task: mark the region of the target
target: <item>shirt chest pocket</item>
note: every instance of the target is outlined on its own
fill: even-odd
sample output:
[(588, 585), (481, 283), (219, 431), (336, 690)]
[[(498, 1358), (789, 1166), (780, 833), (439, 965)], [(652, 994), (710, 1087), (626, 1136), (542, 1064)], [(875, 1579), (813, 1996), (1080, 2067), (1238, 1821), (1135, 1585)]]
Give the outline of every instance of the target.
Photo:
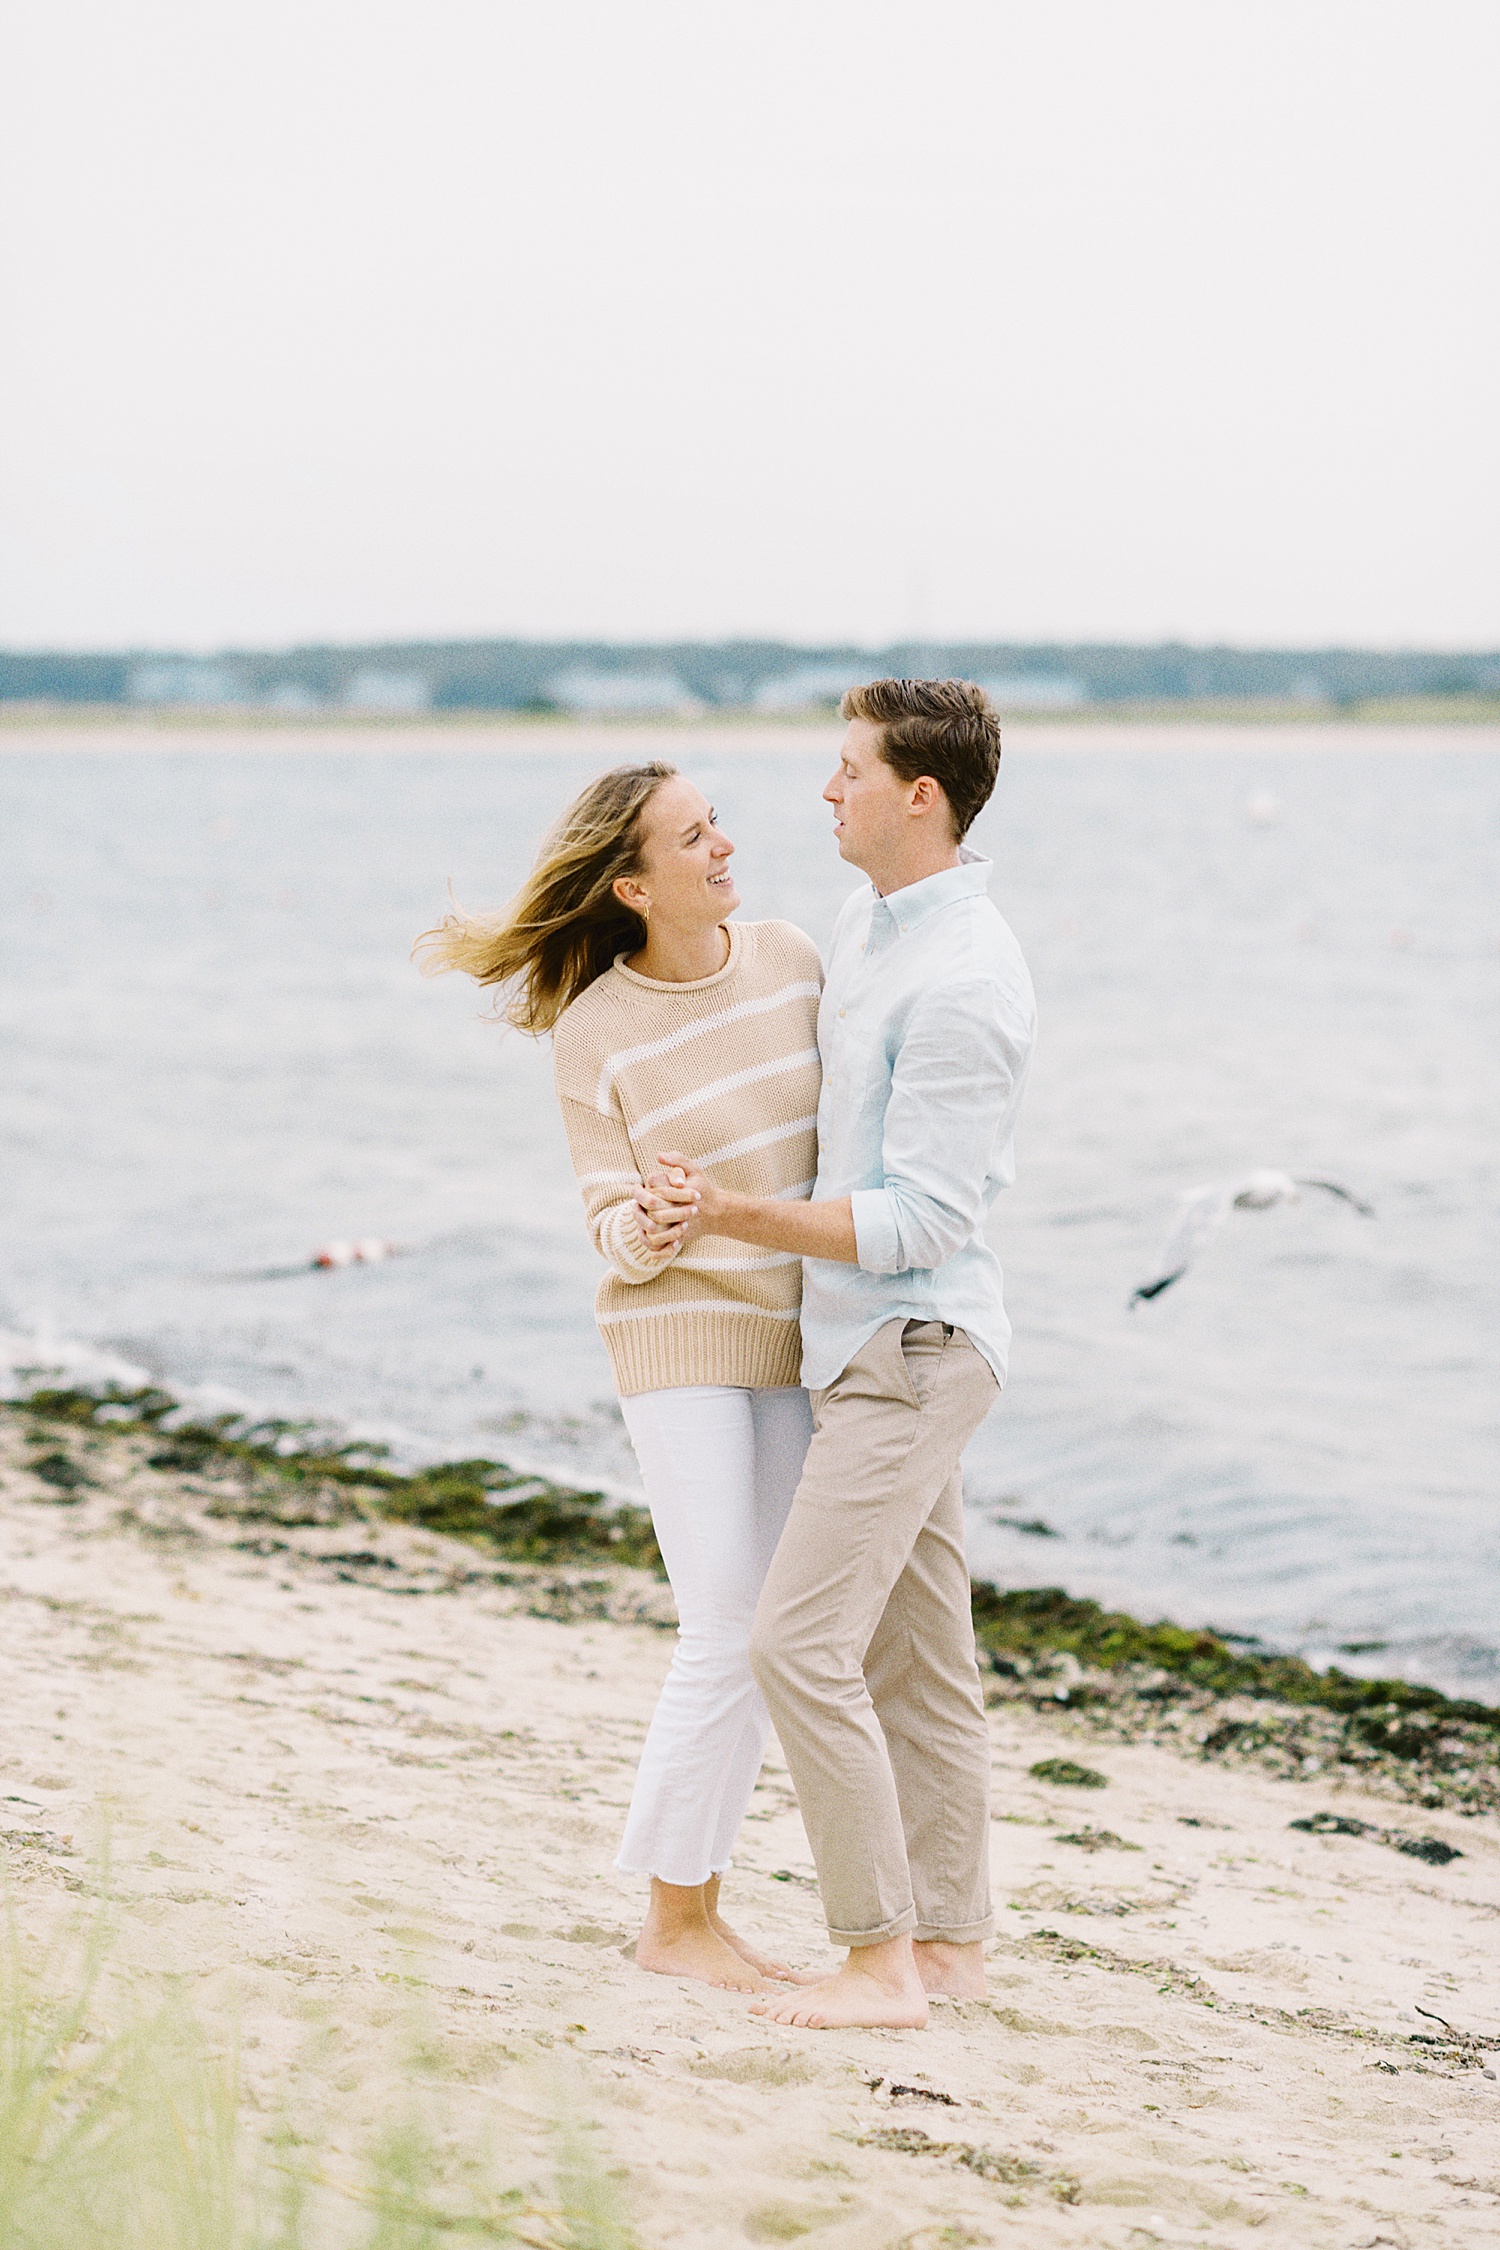
[(890, 1088), (891, 1066), (882, 1025), (876, 1020), (859, 1020), (851, 1009), (835, 1026), (833, 1035), (825, 1047), (824, 1088), (837, 1116), (848, 1119), (857, 1117), (873, 1104), (883, 1104)]

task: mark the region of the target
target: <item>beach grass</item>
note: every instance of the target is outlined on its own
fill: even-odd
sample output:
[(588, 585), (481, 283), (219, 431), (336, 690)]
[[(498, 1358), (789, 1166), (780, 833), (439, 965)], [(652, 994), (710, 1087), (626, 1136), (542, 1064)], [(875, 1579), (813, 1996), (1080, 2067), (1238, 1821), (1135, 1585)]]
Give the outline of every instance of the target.
[(9, 2250), (300, 2250), (435, 2250), (454, 2243), (524, 2243), (566, 2250), (635, 2250), (635, 2238), (618, 2186), (590, 2147), (587, 2129), (556, 2099), (550, 2188), (544, 2197), (514, 2183), (518, 2164), (444, 2119), (429, 2038), (411, 2037), (398, 2073), (404, 2092), (374, 2096), (374, 2115), (299, 2105), (297, 2125), (274, 2115), (257, 2135), (248, 2131), (233, 2028), (205, 2021), (189, 2004), (183, 1979), (131, 1980), (118, 1967), (118, 1916), (101, 1869), (92, 1900), (45, 1953), (28, 1948), (9, 1909), (0, 1952), (0, 2242)]
[(113, 1936), (109, 1909), (101, 1904), (72, 1926), (41, 1960), (32, 1960), (10, 1913), (0, 1956), (0, 2238), (9, 2250), (80, 2250), (106, 2242), (115, 2250), (299, 2250), (301, 2200), (281, 2181), (259, 2177), (241, 2142), (234, 2056), (213, 2045), (175, 1990), (146, 1998), (109, 1979)]

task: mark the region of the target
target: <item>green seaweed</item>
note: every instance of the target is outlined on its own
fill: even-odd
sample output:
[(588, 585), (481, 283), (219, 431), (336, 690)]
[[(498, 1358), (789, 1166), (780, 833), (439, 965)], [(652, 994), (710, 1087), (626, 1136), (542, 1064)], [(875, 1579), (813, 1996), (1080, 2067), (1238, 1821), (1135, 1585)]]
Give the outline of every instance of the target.
[(1460, 1721), (1500, 1736), (1500, 1708), (1449, 1696), (1433, 1687), (1398, 1679), (1361, 1679), (1333, 1666), (1321, 1672), (1298, 1657), (1236, 1646), (1229, 1635), (1206, 1629), (1186, 1629), (1166, 1621), (1149, 1624), (1053, 1587), (1003, 1590), (981, 1581), (972, 1588), (977, 1643), (993, 1657), (1011, 1655), (1036, 1660), (1064, 1653), (1103, 1671), (1136, 1665), (1159, 1671), (1220, 1696), (1243, 1695), (1297, 1705), (1318, 1706), (1354, 1717), (1357, 1734), (1372, 1746), (1400, 1758), (1425, 1759), (1431, 1755), (1443, 1723)]
[(1290, 1829), (1317, 1835), (1342, 1835), (1372, 1839), (1431, 1865), (1443, 1866), (1464, 1855), (1460, 1849), (1436, 1837), (1419, 1836), (1365, 1822), (1350, 1816), (1324, 1812), (1307, 1818), (1291, 1820), (1288, 1825)]
[(1144, 1847), (1127, 1841), (1112, 1831), (1087, 1825), (1077, 1831), (1058, 1833), (1053, 1841), (1078, 1847), (1090, 1852), (1107, 1849), (1140, 1852)]
[(67, 1455), (55, 1450), (31, 1458), (28, 1465), (32, 1474), (55, 1489), (58, 1495), (58, 1504), (75, 1504), (80, 1490), (87, 1487), (91, 1480)]
[(1049, 1758), (1032, 1764), (1029, 1770), (1031, 1777), (1057, 1785), (1076, 1787), (1099, 1788), (1107, 1786), (1107, 1777), (1094, 1769), (1064, 1758)]
[[(845, 2136), (858, 2146), (915, 2156), (938, 2158), (970, 2171), (983, 2179), (1011, 2186), (1040, 2182), (1042, 2167), (1032, 2160), (971, 2143), (934, 2140), (918, 2127), (878, 2127)], [(1074, 2174), (1060, 2171), (1046, 2183), (1053, 2199), (1065, 2204), (1075, 2204), (1080, 2198), (1081, 2184)]]
[(201, 1474), (239, 1467), (289, 1497), (300, 1491), (345, 1498), (351, 1513), (362, 1507), (389, 1518), (468, 1541), (510, 1559), (541, 1564), (606, 1560), (665, 1574), (647, 1510), (627, 1504), (616, 1505), (600, 1492), (563, 1485), (484, 1458), (439, 1463), (407, 1474), (383, 1466), (386, 1448), (362, 1443), (333, 1444), (311, 1424), (277, 1420), (251, 1421), (229, 1414), (184, 1421), (178, 1400), (153, 1385), (132, 1391), (113, 1385), (101, 1391), (41, 1387), (19, 1402), (19, 1409), (36, 1424), (161, 1437), (147, 1459), (152, 1467)]

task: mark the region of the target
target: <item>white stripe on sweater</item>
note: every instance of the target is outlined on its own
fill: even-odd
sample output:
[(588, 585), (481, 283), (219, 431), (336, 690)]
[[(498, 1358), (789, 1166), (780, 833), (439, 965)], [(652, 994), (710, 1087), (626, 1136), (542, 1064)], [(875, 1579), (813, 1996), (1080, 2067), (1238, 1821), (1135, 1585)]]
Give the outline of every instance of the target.
[(707, 1167), (788, 1139), (816, 1126), (817, 1118), (814, 1113), (783, 1126), (769, 1128), (759, 1133), (750, 1135), (703, 1155), (698, 1161), (700, 1167)]
[(712, 1081), (645, 1114), (635, 1121), (632, 1130), (635, 1135), (643, 1135), (662, 1122), (716, 1097), (731, 1093), (819, 1060), (819, 1050), (815, 1045), (790, 1056), (751, 1066)]
[(796, 998), (818, 997), (821, 987), (818, 982), (803, 980), (780, 988), (775, 993), (748, 1000), (683, 1027), (656, 1040), (607, 1056), (599, 1079), (596, 1094), (596, 1108), (602, 1115), (610, 1115), (609, 1098), (616, 1078), (634, 1063), (659, 1057), (696, 1038), (715, 1032), (734, 1022), (770, 1012)]
[(699, 1257), (684, 1253), (675, 1260), (677, 1269), (712, 1272), (750, 1271), (788, 1265), (801, 1265), (800, 1253), (771, 1253), (716, 1257)]

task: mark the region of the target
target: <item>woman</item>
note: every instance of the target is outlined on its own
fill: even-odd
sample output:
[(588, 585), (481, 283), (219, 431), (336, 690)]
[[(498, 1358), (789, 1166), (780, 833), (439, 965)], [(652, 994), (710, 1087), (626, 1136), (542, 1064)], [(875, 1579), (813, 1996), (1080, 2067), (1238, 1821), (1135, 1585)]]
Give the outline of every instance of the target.
[(750, 1626), (762, 1582), (786, 1519), (812, 1429), (807, 1396), (799, 1383), (800, 1260), (700, 1235), (687, 1246), (645, 1224), (635, 1199), (664, 1135), (725, 1185), (749, 1194), (807, 1197), (816, 1171), (818, 951), (790, 923), (729, 924), (739, 901), (729, 864), (734, 848), (699, 789), (669, 765), (657, 763), (608, 771), (582, 791), (543, 846), (530, 880), (501, 917), (449, 917), (419, 943), (430, 971), (458, 968), (507, 991), (506, 1019), (534, 1036), (552, 1030), (556, 1086), (592, 1237), (607, 1265), (595, 1306), (680, 1617), (678, 1645), (646, 1742), (616, 1867), (651, 1877), (650, 1901), (635, 1957), (644, 1968), (748, 1990), (794, 1974), (737, 1936), (718, 1914), (718, 1888), (762, 1762), (770, 1724), (747, 1659)]

